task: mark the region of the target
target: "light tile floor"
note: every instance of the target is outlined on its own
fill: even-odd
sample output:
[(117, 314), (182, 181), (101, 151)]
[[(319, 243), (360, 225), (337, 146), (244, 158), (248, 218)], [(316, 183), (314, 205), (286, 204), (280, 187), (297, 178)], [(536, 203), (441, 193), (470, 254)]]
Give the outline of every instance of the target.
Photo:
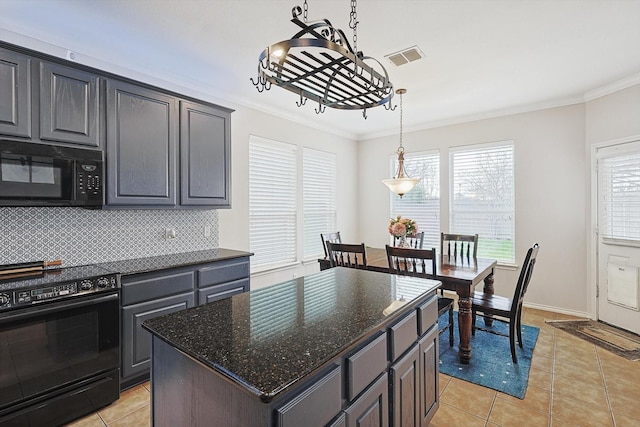
[[(430, 425), (434, 427), (508, 427), (512, 426), (521, 427), (551, 426), (556, 427), (625, 427), (640, 426), (640, 362), (631, 362), (546, 324), (544, 320), (559, 319), (569, 319), (573, 317), (534, 309), (524, 308), (523, 323), (540, 327), (540, 334), (534, 353), (526, 397), (521, 400), (499, 392), (440, 374), (440, 407)], [(146, 383), (123, 392), (117, 402), (70, 425), (74, 427), (103, 427), (107, 426), (148, 427), (150, 423), (150, 384)], [(507, 353), (509, 342), (504, 338)]]

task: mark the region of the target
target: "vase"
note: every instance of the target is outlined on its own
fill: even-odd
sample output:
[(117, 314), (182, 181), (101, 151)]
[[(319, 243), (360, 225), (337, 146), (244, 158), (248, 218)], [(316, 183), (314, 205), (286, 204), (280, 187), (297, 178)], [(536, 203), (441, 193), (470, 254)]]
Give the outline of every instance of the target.
[(400, 236), (399, 236), (398, 240), (397, 247), (404, 248), (411, 248), (411, 246), (409, 242), (407, 240), (407, 235), (405, 234)]

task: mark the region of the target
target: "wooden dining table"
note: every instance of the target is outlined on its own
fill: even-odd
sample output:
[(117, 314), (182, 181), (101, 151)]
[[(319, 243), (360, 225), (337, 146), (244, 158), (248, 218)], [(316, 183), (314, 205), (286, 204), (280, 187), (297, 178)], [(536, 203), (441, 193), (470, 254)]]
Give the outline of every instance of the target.
[[(429, 278), (441, 281), (443, 289), (454, 291), (458, 294), (458, 324), (460, 341), (459, 346), (459, 358), (462, 364), (468, 364), (471, 359), (471, 349), (470, 342), (472, 322), (471, 299), (474, 289), (482, 281), (484, 285), (482, 290), (486, 293), (493, 294), (494, 290), (494, 270), (497, 264), (497, 260), (491, 259), (460, 256), (454, 257), (440, 254), (436, 259), (436, 271), (434, 276)], [(367, 247), (366, 251), (367, 265), (361, 268), (373, 271), (388, 273), (389, 271), (386, 249)], [(321, 271), (331, 267), (329, 258), (318, 259)], [(491, 319), (484, 319), (487, 324), (491, 324)]]

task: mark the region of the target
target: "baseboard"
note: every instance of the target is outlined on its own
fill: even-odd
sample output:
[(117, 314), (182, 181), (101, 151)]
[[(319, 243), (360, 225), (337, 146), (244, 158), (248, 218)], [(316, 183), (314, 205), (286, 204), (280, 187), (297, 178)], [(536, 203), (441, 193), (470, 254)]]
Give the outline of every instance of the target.
[(544, 305), (524, 302), (523, 305), (524, 307), (546, 311), (563, 314), (584, 318), (591, 319), (590, 313), (571, 310), (569, 310), (562, 308)]

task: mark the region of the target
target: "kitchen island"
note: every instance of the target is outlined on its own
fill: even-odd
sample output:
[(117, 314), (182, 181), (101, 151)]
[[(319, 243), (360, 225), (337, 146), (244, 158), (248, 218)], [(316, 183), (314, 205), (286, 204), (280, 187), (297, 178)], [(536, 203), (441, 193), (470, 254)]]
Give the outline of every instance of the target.
[(437, 289), (441, 282), (354, 269), (336, 268), (146, 321), (142, 326), (152, 333), (152, 416), (154, 426), (290, 427), (379, 425), (426, 426), (438, 407)]

